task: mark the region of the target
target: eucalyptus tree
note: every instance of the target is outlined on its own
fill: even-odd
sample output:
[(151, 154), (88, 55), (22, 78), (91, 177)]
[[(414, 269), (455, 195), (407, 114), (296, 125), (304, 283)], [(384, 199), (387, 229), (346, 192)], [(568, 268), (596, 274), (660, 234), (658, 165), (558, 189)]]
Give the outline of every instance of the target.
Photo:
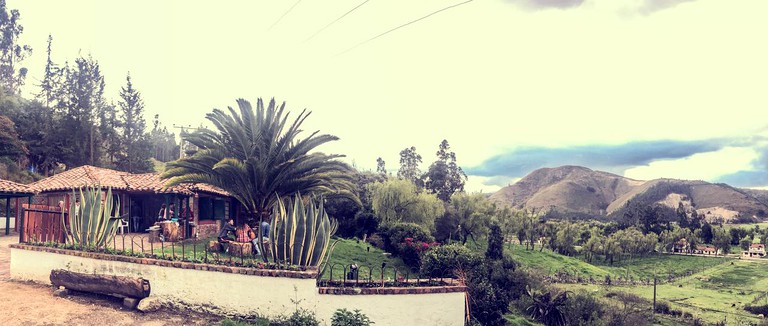
[(243, 99), (237, 99), (237, 109), (229, 107), (227, 111), (215, 109), (205, 117), (214, 125), (215, 129), (199, 129), (190, 133), (182, 133), (183, 139), (198, 147), (198, 151), (187, 157), (168, 163), (161, 177), (167, 180), (167, 186), (189, 183), (206, 183), (223, 189), (240, 202), (249, 213), (260, 221), (269, 217), (279, 198), (291, 196), (297, 193), (349, 197), (360, 203), (355, 193), (354, 170), (347, 164), (337, 159), (344, 155), (328, 154), (313, 151), (320, 145), (337, 140), (336, 136), (314, 132), (301, 139), (301, 126), (311, 112), (304, 110), (288, 125), (289, 114), (285, 109), (285, 102), (278, 106), (273, 98), (267, 106), (259, 97), (255, 111), (249, 102)]

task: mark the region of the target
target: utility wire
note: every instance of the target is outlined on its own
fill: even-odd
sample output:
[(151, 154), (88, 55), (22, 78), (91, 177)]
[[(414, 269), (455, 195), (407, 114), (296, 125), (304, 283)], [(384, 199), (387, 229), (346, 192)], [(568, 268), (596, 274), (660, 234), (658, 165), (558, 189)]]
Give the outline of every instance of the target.
[(326, 29), (357, 9), (365, 4), (371, 0), (366, 0), (364, 1), (345, 13), (328, 24), (319, 30), (315, 32), (315, 33), (305, 40), (305, 42), (309, 41), (316, 36)]
[(379, 34), (366, 40), (361, 42), (342, 52), (336, 55), (342, 55), (353, 50), (358, 47), (376, 39), (385, 35), (412, 24), (425, 19), (446, 10), (454, 8), (473, 1), (474, 0), (467, 0), (453, 5), (451, 5), (443, 8), (421, 17), (398, 26)]
[(268, 31), (270, 30), (276, 25), (289, 13), (303, 0), (297, 0), (293, 5), (276, 20), (268, 29)]

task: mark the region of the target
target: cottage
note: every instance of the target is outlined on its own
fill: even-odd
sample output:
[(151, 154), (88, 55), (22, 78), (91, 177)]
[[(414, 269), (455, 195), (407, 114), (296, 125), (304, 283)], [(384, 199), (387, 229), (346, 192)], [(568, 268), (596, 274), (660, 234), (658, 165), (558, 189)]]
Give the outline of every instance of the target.
[(30, 184), (28, 188), (38, 194), (34, 198), (34, 204), (56, 207), (62, 202), (67, 208), (74, 198), (70, 198), (74, 189), (91, 186), (113, 189), (113, 198), (120, 200), (120, 214), (124, 221), (129, 232), (143, 232), (155, 223), (162, 206), (169, 207), (173, 204), (173, 209), (167, 209), (165, 213), (167, 218), (177, 220), (183, 229), (183, 237), (189, 237), (198, 234), (202, 237), (216, 234), (221, 222), (225, 217), (234, 216), (238, 205), (226, 191), (210, 185), (202, 184), (186, 184), (167, 188), (157, 173), (134, 174), (86, 165), (66, 171)]
[(765, 245), (763, 244), (751, 244), (748, 250), (742, 252), (742, 257), (747, 258), (760, 258), (765, 257), (766, 252), (765, 251)]
[(696, 250), (693, 252), (697, 254), (710, 255), (717, 255), (717, 250), (713, 247), (711, 246), (697, 245)]

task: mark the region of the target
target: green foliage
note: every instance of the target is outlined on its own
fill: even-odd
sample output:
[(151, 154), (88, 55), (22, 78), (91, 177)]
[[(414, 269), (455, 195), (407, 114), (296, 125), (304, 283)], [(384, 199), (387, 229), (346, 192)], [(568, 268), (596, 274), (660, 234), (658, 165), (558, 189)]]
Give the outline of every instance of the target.
[(32, 49), (30, 46), (19, 43), (19, 39), (24, 27), (20, 24), (21, 16), (19, 11), (15, 9), (8, 10), (5, 0), (0, 1), (0, 85), (3, 91), (12, 94), (20, 93), (20, 88), (24, 83), (27, 72), (27, 68), (17, 67), (19, 63), (32, 53)]
[(133, 86), (130, 75), (126, 76), (126, 86), (121, 88), (119, 105), (121, 116), (120, 122), (121, 126), (121, 130), (118, 143), (121, 150), (117, 152), (116, 164), (119, 169), (132, 173), (149, 172), (153, 170), (153, 166), (149, 159), (151, 156), (151, 146), (149, 135), (145, 132), (146, 124), (144, 117), (144, 104), (140, 93)]
[(491, 224), (490, 229), (490, 233), (488, 239), (488, 247), (485, 254), (486, 258), (495, 260), (503, 258), (503, 252), (504, 238), (501, 232), (500, 227), (496, 224)]
[(563, 311), (569, 320), (569, 325), (580, 326), (598, 325), (605, 313), (605, 308), (601, 302), (593, 295), (581, 291), (570, 296), (566, 302)]
[(395, 253), (397, 253), (397, 245), (404, 243), (408, 237), (415, 242), (423, 242), (430, 243), (434, 242), (434, 238), (430, 235), (429, 231), (419, 224), (411, 223), (395, 223), (397, 224), (387, 225), (380, 228), (379, 232), (383, 239), (384, 240), (385, 250)]
[(470, 269), (482, 261), (482, 257), (463, 245), (457, 244), (448, 244), (450, 245), (437, 246), (429, 249), (422, 257), (421, 269), (422, 275), (430, 275), (433, 277), (457, 277), (455, 271), (465, 271)]
[(18, 133), (13, 122), (8, 117), (0, 115), (0, 157), (9, 157), (13, 159), (17, 159), (26, 155), (28, 151), (24, 144), (21, 141)]
[(443, 241), (450, 239), (457, 239), (463, 243), (466, 243), (468, 239), (483, 235), (487, 232), (490, 221), (497, 211), (494, 206), (482, 193), (471, 194), (471, 195), (461, 192), (453, 195), (450, 202), (446, 206), (446, 212), (436, 222), (435, 233), (438, 238)]
[[(79, 196), (73, 191), (71, 198), (78, 198), (81, 203), (78, 207), (73, 199), (68, 210), (69, 222), (67, 236), (67, 242), (76, 246), (94, 248), (98, 248), (111, 241), (115, 236), (119, 222), (119, 210), (120, 204), (118, 199), (113, 200), (111, 188), (110, 187), (104, 195), (100, 187), (87, 187), (85, 190), (79, 189)], [(64, 225), (65, 230), (68, 225)]]
[(287, 316), (279, 316), (270, 321), (268, 325), (271, 326), (319, 326), (320, 324), (313, 312), (303, 309), (298, 309), (291, 314)]
[(418, 166), (422, 161), (422, 156), (416, 153), (416, 148), (412, 146), (412, 147), (404, 149), (400, 152), (400, 168), (397, 173), (397, 177), (408, 181), (415, 185), (421, 186), (421, 179), (420, 181), (421, 172)]
[(503, 315), (509, 311), (509, 303), (522, 297), (526, 288), (532, 281), (527, 274), (517, 269), (517, 264), (510, 259), (506, 258), (501, 260), (495, 260), (485, 259), (468, 271), (466, 281), (469, 300), (471, 319), (479, 321), (483, 325), (506, 325)]
[(531, 304), (526, 310), (530, 315), (531, 317), (547, 326), (561, 326), (566, 324), (566, 310), (565, 306), (568, 298), (567, 292), (563, 291), (548, 290), (541, 293), (530, 289), (526, 293), (532, 300)]
[(309, 198), (306, 206), (300, 194), (296, 194), (293, 200), (287, 202), (287, 208), (282, 199), (277, 198), (277, 207), (273, 216), (270, 233), (272, 239), (271, 250), (274, 261), (284, 262), (289, 264), (301, 266), (318, 266), (327, 253), (330, 242), (330, 238), (335, 232), (338, 226), (336, 222), (330, 220), (323, 207), (322, 198), (316, 204), (314, 198)]
[[(344, 265), (348, 268), (351, 264), (355, 264), (359, 266), (359, 274), (361, 279), (368, 277), (369, 273), (374, 278), (381, 278), (380, 267), (386, 266), (384, 277), (390, 280), (394, 278), (394, 270), (398, 270), (401, 273), (405, 272), (408, 267), (403, 262), (401, 258), (390, 255), (385, 255), (386, 252), (361, 241), (350, 239), (339, 239), (329, 260), (329, 265), (334, 267), (333, 279), (338, 279), (342, 277)], [(321, 275), (322, 279), (330, 279), (330, 267)]]
[(435, 195), (420, 191), (418, 187), (410, 181), (401, 179), (392, 179), (382, 182), (378, 182), (370, 185), (372, 204), (372, 208), (375, 214), (380, 217), (383, 224), (401, 222), (407, 222), (420, 224), (430, 230), (434, 228), (435, 220), (445, 212), (443, 204)]
[(368, 326), (374, 323), (364, 314), (360, 310), (356, 309), (354, 311), (350, 311), (346, 309), (337, 309), (334, 313), (331, 319), (331, 326)]
[(428, 170), (421, 178), (423, 180), (425, 188), (432, 193), (436, 194), (438, 198), (445, 202), (450, 201), (455, 192), (463, 192), (465, 182), (467, 178), (466, 175), (456, 162), (456, 156), (454, 152), (450, 151), (450, 146), (446, 139), (440, 143), (437, 155), (438, 159), (430, 166)]

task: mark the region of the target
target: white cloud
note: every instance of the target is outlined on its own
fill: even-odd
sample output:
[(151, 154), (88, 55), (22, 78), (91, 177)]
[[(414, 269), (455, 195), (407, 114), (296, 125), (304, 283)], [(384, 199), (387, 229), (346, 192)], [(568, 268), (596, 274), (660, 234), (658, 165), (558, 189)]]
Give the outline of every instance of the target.
[(625, 171), (624, 176), (629, 178), (641, 180), (650, 180), (660, 178), (672, 178), (696, 180), (714, 180), (721, 176), (726, 175), (735, 171), (746, 170), (752, 170), (753, 162), (759, 157), (759, 153), (752, 148), (728, 147), (716, 152), (696, 154), (686, 158), (674, 160), (662, 160), (653, 162), (646, 166), (641, 166), (629, 169)]

